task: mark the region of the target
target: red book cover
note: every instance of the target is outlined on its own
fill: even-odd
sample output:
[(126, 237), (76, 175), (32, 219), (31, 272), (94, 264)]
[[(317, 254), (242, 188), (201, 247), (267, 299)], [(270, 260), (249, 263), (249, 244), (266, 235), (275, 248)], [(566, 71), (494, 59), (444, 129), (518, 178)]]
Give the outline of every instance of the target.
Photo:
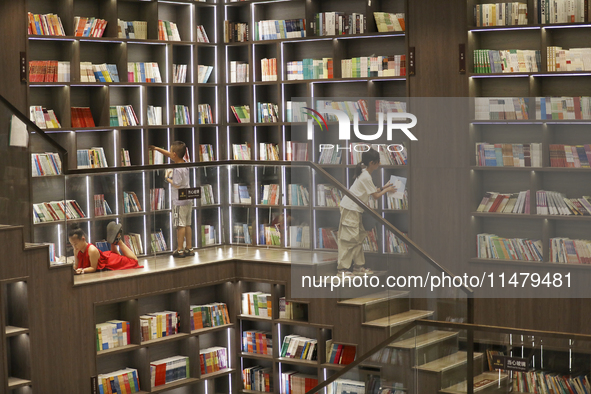
[(166, 383), (166, 365), (167, 364), (164, 363), (157, 365), (156, 364), (155, 381), (154, 385), (157, 386), (162, 385)]
[(205, 371), (205, 359), (204, 354), (201, 354), (200, 357), (200, 365), (201, 373), (203, 376), (206, 372)]
[(127, 393), (132, 393), (131, 387), (129, 382), (129, 378), (128, 374), (123, 374), (123, 379), (125, 388)]
[(90, 108), (87, 107), (83, 109), (85, 127), (95, 127), (95, 123), (93, 118), (92, 115)]
[(341, 364), (345, 365), (349, 364), (354, 361), (356, 352), (356, 348), (355, 346), (351, 346), (347, 346), (346, 345), (341, 358)]
[(342, 353), (343, 347), (343, 345), (339, 344), (337, 348), (336, 354), (334, 360), (334, 364), (340, 364), (340, 358)]

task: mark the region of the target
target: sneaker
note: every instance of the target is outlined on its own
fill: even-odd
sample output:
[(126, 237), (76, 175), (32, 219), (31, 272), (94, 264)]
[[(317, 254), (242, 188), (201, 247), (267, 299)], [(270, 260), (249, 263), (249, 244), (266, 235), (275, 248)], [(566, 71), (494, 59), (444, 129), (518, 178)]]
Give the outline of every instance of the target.
[(173, 253), (173, 257), (178, 258), (182, 258), (186, 257), (184, 251), (182, 250), (175, 250)]
[(370, 269), (366, 268), (363, 266), (355, 266), (353, 269), (353, 273), (357, 275), (361, 275), (365, 274), (370, 275), (375, 274), (373, 273), (375, 272)]
[(187, 256), (195, 256), (195, 254), (193, 250), (194, 249), (185, 249), (184, 251), (184, 255)]
[(113, 221), (108, 224), (107, 229), (107, 235), (106, 239), (110, 244), (114, 244), (116, 245), (121, 238), (120, 236), (122, 233), (122, 225)]
[(352, 272), (346, 269), (342, 269), (344, 270), (338, 270), (337, 272), (338, 276), (344, 275), (345, 276), (352, 276), (353, 274)]

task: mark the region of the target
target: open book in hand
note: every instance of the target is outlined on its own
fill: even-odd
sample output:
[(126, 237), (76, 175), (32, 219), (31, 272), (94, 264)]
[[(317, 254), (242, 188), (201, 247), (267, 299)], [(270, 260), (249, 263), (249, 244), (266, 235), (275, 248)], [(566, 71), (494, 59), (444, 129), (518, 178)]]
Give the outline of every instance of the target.
[(388, 193), (389, 196), (398, 199), (403, 199), (404, 197), (404, 193), (406, 185), (407, 178), (395, 176), (393, 174), (390, 178), (389, 182), (397, 189), (396, 193)]

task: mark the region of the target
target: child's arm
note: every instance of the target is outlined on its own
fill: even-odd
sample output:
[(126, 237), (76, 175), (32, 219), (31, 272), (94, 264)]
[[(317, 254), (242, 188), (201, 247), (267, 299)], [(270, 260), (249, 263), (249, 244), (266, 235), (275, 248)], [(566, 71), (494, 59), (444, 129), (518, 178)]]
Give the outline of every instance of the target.
[(155, 150), (161, 153), (168, 158), (171, 158), (172, 160), (172, 153), (164, 149), (157, 147), (153, 145), (150, 145), (149, 149), (151, 150)]
[(76, 269), (76, 273), (79, 274), (89, 273), (96, 272), (97, 270), (98, 261), (100, 256), (100, 254), (97, 248), (91, 245), (88, 251), (89, 257), (89, 259), (91, 266), (86, 268), (80, 268)]
[(374, 193), (370, 195), (375, 199), (377, 199), (383, 195), (387, 193), (395, 193), (397, 190), (397, 188), (393, 186), (389, 181), (384, 187), (380, 188), (378, 188), (379, 190)]

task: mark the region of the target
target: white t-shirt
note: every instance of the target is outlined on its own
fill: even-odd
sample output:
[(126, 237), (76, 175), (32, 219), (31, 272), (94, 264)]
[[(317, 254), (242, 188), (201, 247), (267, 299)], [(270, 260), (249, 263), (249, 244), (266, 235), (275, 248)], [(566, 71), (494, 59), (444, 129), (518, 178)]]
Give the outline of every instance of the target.
[[(363, 169), (361, 174), (356, 179), (350, 189), (350, 192), (357, 197), (366, 204), (368, 204), (370, 195), (378, 191), (376, 186), (374, 184), (370, 174), (368, 173), (366, 169)], [(346, 209), (353, 210), (360, 212), (365, 211), (361, 207), (356, 204), (348, 197), (344, 196), (341, 202), (340, 206)]]

